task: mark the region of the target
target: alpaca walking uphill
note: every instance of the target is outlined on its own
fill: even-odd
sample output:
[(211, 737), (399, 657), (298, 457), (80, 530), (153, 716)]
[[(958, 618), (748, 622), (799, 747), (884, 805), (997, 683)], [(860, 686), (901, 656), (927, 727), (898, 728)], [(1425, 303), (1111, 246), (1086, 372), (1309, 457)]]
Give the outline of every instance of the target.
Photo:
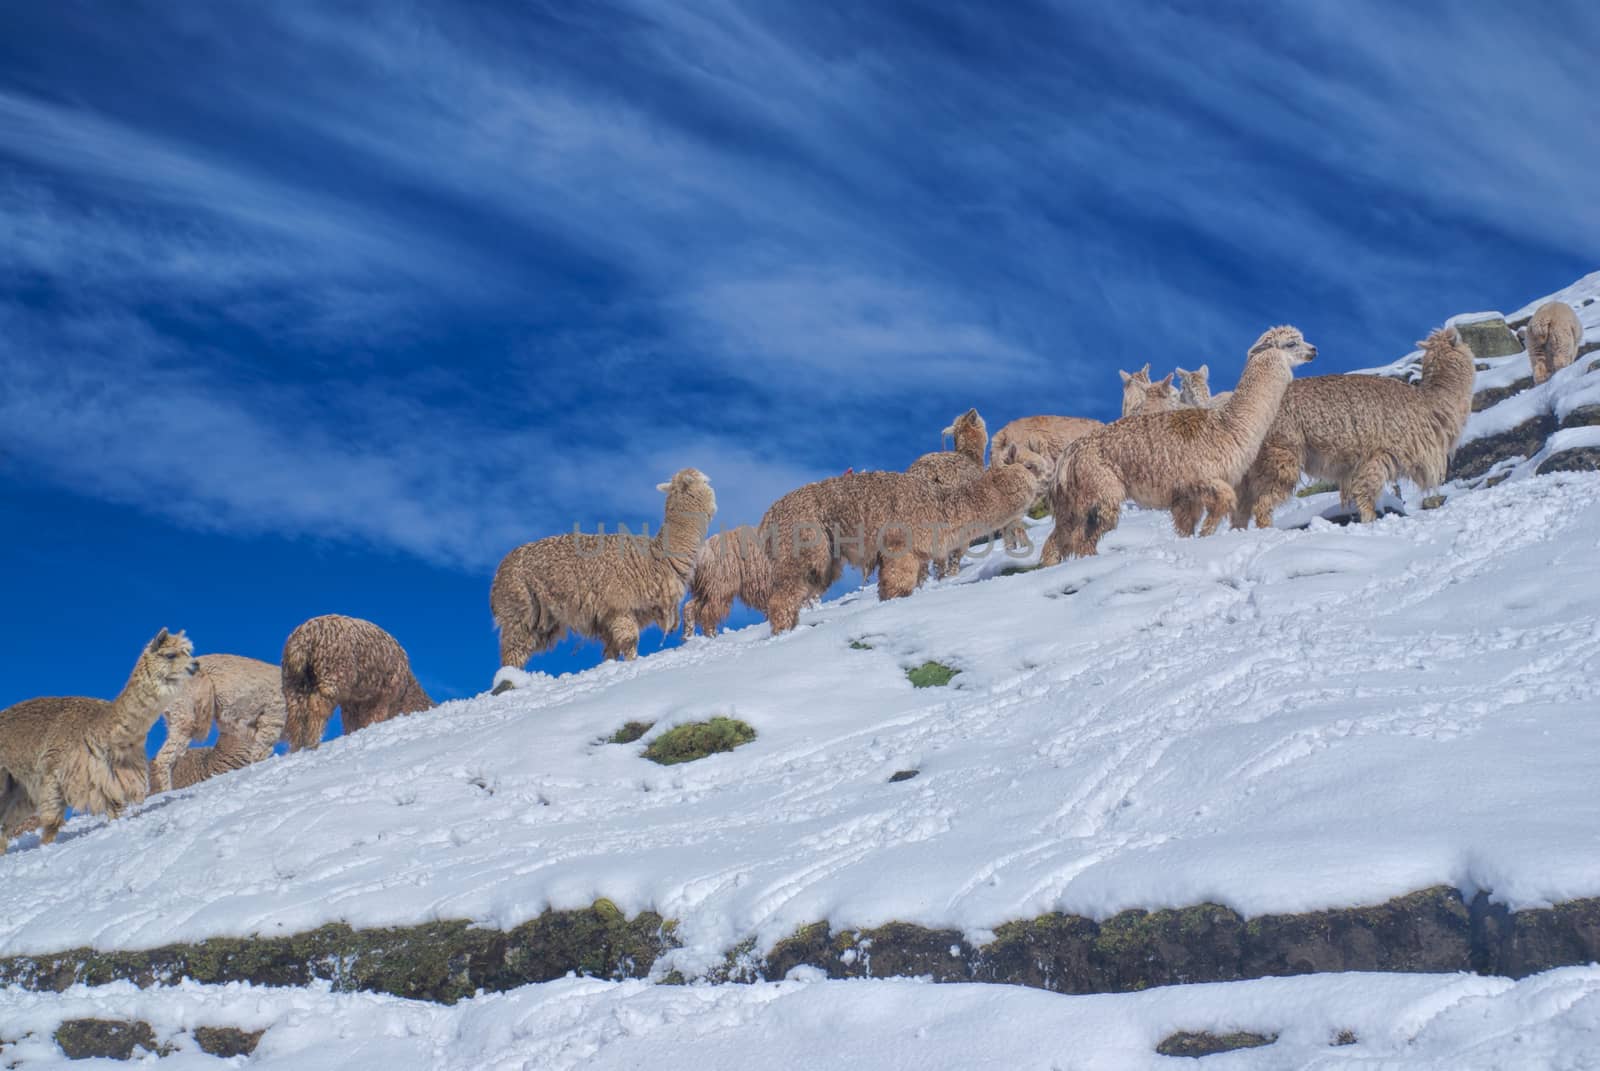
[(1302, 473), (1338, 484), (1343, 502), (1355, 504), (1363, 523), (1376, 518), (1377, 501), (1385, 485), (1403, 476), (1426, 490), (1444, 481), (1453, 448), (1470, 414), (1475, 368), (1473, 356), (1454, 327), (1445, 327), (1418, 343), (1423, 352), (1421, 383), (1415, 386), (1389, 377), (1353, 374), (1311, 377), (1291, 383), (1258, 454), (1238, 485), (1232, 525), (1245, 528), (1253, 515), (1258, 527), (1270, 527), (1274, 508), (1289, 498)]
[(1529, 358), (1531, 371), (1535, 384), (1543, 383), (1555, 372), (1572, 364), (1583, 344), (1584, 331), (1572, 306), (1560, 301), (1551, 301), (1540, 306), (1534, 313), (1528, 324), (1518, 331)]
[(521, 668), (533, 653), (550, 649), (568, 630), (603, 641), (605, 658), (636, 658), (640, 629), (653, 623), (670, 633), (678, 628), (678, 609), (716, 509), (714, 490), (703, 473), (687, 467), (657, 488), (666, 494), (664, 524), (652, 540), (624, 532), (586, 536), (575, 532), (543, 539), (514, 549), (499, 563), (491, 589), (491, 608), (500, 633), (501, 665)]
[[(1092, 431), (1105, 426), (1103, 422), (1089, 418), (1046, 416), (1022, 417), (1003, 426), (992, 439), (991, 464), (1014, 450), (1027, 451), (1037, 455), (1043, 460), (1047, 472), (1054, 472), (1061, 456), (1071, 444)], [(1019, 519), (1004, 530), (1004, 542), (1007, 549), (1016, 550), (1028, 544), (1026, 528)]]
[(683, 638), (691, 638), (697, 625), (708, 637), (714, 636), (731, 611), (733, 600), (738, 598), (755, 611), (765, 614), (771, 587), (771, 562), (761, 546), (759, 533), (754, 526), (745, 525), (710, 536), (699, 548), (688, 586), (689, 598), (683, 610)]
[(767, 614), (774, 635), (795, 628), (801, 606), (822, 593), (840, 576), (845, 562), (867, 572), (877, 570), (879, 599), (906, 597), (916, 589), (934, 556), (944, 553), (953, 532), (991, 532), (1003, 528), (1023, 512), (1034, 499), (1046, 469), (1040, 457), (1019, 452), (1014, 463), (1004, 463), (961, 485), (944, 489), (908, 473), (869, 472), (831, 478), (803, 486), (780, 498), (765, 514), (760, 529), (762, 546), (772, 560), (773, 579)]
[(197, 659), (198, 668), (166, 711), (167, 738), (150, 765), (150, 791), (161, 792), (176, 787), (172, 771), (187, 753), (189, 741), (202, 742), (215, 722), (219, 729), (215, 748), (207, 750), (203, 766), (192, 760), (185, 767), (192, 773), (203, 769), (203, 776), (191, 778), (186, 784), (251, 764), (267, 757), (284, 732), (287, 716), (279, 666), (254, 659), (228, 654), (206, 654)]
[(1211, 535), (1233, 506), (1234, 486), (1254, 459), (1296, 367), (1314, 358), (1316, 351), (1295, 328), (1279, 326), (1264, 333), (1253, 346), (1236, 391), (1225, 405), (1217, 409), (1191, 409), (1128, 416), (1078, 441), (1064, 455), (1056, 471), (1050, 498), (1056, 526), (1041, 556), (1041, 564), (1054, 564), (1066, 557), (1093, 555), (1102, 536), (1117, 526), (1123, 501), (1130, 498), (1143, 507), (1172, 510), (1174, 526), (1180, 535), (1193, 535), (1203, 512), (1206, 516), (1201, 535)]
[(196, 669), (191, 645), (181, 632), (173, 635), (163, 628), (144, 648), (122, 692), (112, 701), (82, 697), (51, 697), (28, 700), (0, 712), (0, 850), (36, 814), (41, 828), (41, 843), (52, 843), (64, 822), (67, 809), (118, 818), (126, 807), (146, 799), (148, 791), (144, 743), (152, 726)]
[[(908, 474), (924, 479), (940, 489), (950, 490), (982, 475), (984, 470), (984, 456), (988, 441), (987, 426), (974, 407), (960, 416), (942, 434), (953, 439), (954, 451), (935, 452), (922, 455), (907, 469)], [(956, 576), (966, 548), (963, 544), (949, 547), (946, 553), (936, 557), (933, 566), (935, 577)]]
[(435, 705), (414, 677), (405, 651), (389, 633), (371, 622), (341, 615), (324, 615), (311, 619), (296, 628), (286, 640), (282, 658), (281, 682), (287, 717), (287, 734), (290, 750), (315, 749), (336, 706), (341, 710), (345, 735), (394, 717), (428, 709)]

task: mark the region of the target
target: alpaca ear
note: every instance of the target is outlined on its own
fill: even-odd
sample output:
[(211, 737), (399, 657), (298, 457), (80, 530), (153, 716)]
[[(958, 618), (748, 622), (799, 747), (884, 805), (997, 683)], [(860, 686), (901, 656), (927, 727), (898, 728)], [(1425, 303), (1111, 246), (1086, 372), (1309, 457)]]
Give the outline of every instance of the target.
[(1203, 377), (1208, 377), (1209, 371), (1207, 364), (1202, 364), (1196, 371), (1197, 374)]
[(150, 642), (147, 649), (152, 652), (157, 651), (160, 647), (169, 637), (169, 633), (166, 628), (162, 628)]
[(658, 491), (664, 493), (670, 490), (671, 486), (671, 481), (656, 484), (656, 486)]
[(1151, 368), (1150, 362), (1146, 362), (1142, 368), (1135, 374), (1148, 377)]
[(1119, 369), (1118, 373), (1123, 383), (1125, 384), (1131, 381), (1135, 377), (1127, 372)]
[(1173, 373), (1168, 373), (1160, 382), (1161, 385), (1171, 386), (1170, 385), (1173, 378)]

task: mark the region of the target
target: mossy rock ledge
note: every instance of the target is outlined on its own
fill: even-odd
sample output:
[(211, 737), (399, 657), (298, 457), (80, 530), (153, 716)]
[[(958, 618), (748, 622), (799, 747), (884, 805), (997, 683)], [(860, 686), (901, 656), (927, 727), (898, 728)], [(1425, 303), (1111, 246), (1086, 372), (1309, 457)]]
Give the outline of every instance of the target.
[[(831, 978), (925, 977), (934, 981), (1013, 984), (1072, 994), (1137, 991), (1156, 986), (1331, 972), (1474, 972), (1515, 978), (1600, 959), (1600, 897), (1513, 913), (1479, 895), (1469, 904), (1454, 890), (1438, 886), (1373, 906), (1246, 919), (1215, 903), (1156, 911), (1129, 910), (1102, 921), (1056, 913), (1001, 925), (988, 945), (973, 946), (957, 931), (893, 922), (876, 928), (835, 930), (825, 921), (806, 926), (761, 955), (750, 937), (727, 952), (727, 963), (704, 978), (717, 983), (780, 979), (797, 966), (814, 966)], [(549, 912), (509, 931), (478, 928), (462, 920), (366, 931), (335, 924), (287, 937), (224, 938), (139, 951), (102, 952), (86, 949), (0, 959), (0, 984), (48, 991), (127, 980), (143, 987), (174, 984), (186, 977), (209, 985), (240, 981), (277, 986), (303, 986), (322, 979), (339, 991), (372, 991), (444, 1003), (573, 974), (612, 979), (649, 978), (658, 959), (678, 945), (675, 923), (649, 911), (628, 919), (611, 901), (601, 900), (585, 910)], [(692, 981), (672, 972), (658, 981)]]

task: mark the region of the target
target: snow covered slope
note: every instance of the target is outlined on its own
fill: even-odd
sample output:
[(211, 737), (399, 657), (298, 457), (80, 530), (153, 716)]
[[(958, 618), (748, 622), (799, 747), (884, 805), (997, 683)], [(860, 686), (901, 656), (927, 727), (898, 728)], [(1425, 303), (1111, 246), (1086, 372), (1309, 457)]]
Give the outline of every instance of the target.
[(1070, 997), (1011, 986), (930, 985), (907, 980), (680, 987), (568, 979), (444, 1007), (378, 995), (193, 985), (142, 992), (127, 984), (44, 995), (0, 991), (0, 1034), (33, 1035), (3, 1052), (25, 1071), (84, 1066), (63, 1060), (49, 1037), (65, 1018), (101, 1016), (146, 1020), (159, 1040), (180, 1050), (154, 1064), (167, 1071), (208, 1071), (221, 1065), (180, 1032), (199, 1026), (270, 1027), (247, 1066), (265, 1071), (348, 1071), (367, 1068), (484, 1071), (652, 1068), (656, 1071), (740, 1071), (765, 1066), (860, 1071), (970, 1071), (977, 1068), (1141, 1071), (1183, 1066), (1154, 1051), (1161, 1039), (1177, 1031), (1249, 1031), (1278, 1038), (1269, 1046), (1206, 1058), (1205, 1068), (1446, 1071), (1575, 1070), (1600, 1066), (1593, 1040), (1600, 1031), (1600, 968), (1569, 968), (1517, 982), (1463, 975), (1331, 975), (1164, 988), (1137, 994)]
[[(1358, 528), (1252, 531), (1180, 542), (1163, 514), (1131, 513), (1095, 559), (978, 582), (1001, 561), (892, 604), (853, 596), (805, 615), (798, 631), (773, 640), (763, 624), (642, 660), (557, 679), (533, 675), (517, 691), (448, 705), (161, 798), (121, 822), (75, 821), (53, 848), (26, 838), (0, 862), (0, 953), (145, 946), (226, 934), (288, 934), (338, 919), (363, 927), (462, 917), (502, 927), (607, 896), (630, 914), (648, 907), (677, 920), (684, 947), (657, 968), (699, 973), (748, 935), (765, 948), (811, 921), (866, 927), (894, 920), (960, 928), (978, 941), (998, 923), (1057, 910), (1099, 917), (1127, 908), (1222, 902), (1250, 915), (1372, 903), (1438, 883), (1485, 890), (1514, 907), (1600, 894), (1600, 720), (1594, 716), (1600, 665), (1600, 475), (1563, 473), (1453, 496), (1445, 507)], [(735, 752), (660, 768), (638, 754), (665, 727), (719, 713), (746, 719), (761, 736)], [(903, 671), (931, 658), (962, 670), (948, 688), (912, 688)], [(657, 722), (641, 744), (599, 743), (628, 719)]]

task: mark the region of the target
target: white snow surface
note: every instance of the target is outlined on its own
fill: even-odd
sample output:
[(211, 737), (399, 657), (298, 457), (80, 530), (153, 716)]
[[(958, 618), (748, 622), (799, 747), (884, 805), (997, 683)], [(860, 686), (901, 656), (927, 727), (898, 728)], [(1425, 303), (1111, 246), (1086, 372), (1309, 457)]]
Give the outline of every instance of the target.
[[(499, 928), (608, 897), (630, 914), (648, 908), (678, 920), (683, 947), (656, 965), (697, 976), (748, 935), (764, 949), (808, 922), (867, 927), (895, 920), (959, 929), (980, 943), (998, 923), (1060, 910), (1103, 919), (1119, 910), (1222, 902), (1248, 915), (1369, 904), (1440, 883), (1519, 907), (1600, 894), (1600, 723), (1595, 696), (1600, 675), (1600, 475), (1556, 474), (1453, 495), (1444, 507), (1359, 527), (1235, 532), (1177, 540), (1165, 514), (1130, 510), (1095, 558), (1002, 578), (999, 558), (901, 601), (856, 594), (804, 614), (798, 631), (773, 639), (763, 624), (639, 660), (557, 678), (516, 673), (519, 690), (446, 705), (159, 798), (118, 823), (75, 819), (53, 847), (24, 836), (0, 862), (0, 954), (143, 947), (229, 934), (286, 934), (338, 920), (369, 927), (462, 917)], [(627, 720), (655, 720), (653, 731), (722, 713), (746, 719), (761, 735), (740, 750), (672, 768), (650, 764), (633, 745), (599, 742)], [(962, 670), (948, 688), (913, 689), (903, 672), (929, 658)]]
[[(1137, 994), (1068, 996), (1010, 986), (935, 985), (908, 979), (680, 987), (571, 978), (476, 998), (448, 1007), (371, 994), (335, 994), (323, 989), (182, 986), (142, 992), (128, 983), (51, 995), (0, 989), (0, 1039), (0, 1059), (21, 1071), (90, 1066), (65, 1060), (51, 1038), (62, 1019), (90, 1016), (143, 1019), (175, 1054), (139, 1062), (172, 1071), (220, 1067), (185, 1032), (201, 1025), (268, 1030), (246, 1066), (264, 1071), (352, 1071), (427, 1068), (437, 1071), (553, 1071), (651, 1068), (655, 1071), (744, 1071), (756, 1067), (892, 1071), (970, 1071), (975, 1068), (1150, 1071), (1180, 1065), (1154, 1051), (1159, 1041), (1178, 1030), (1247, 1031), (1278, 1038), (1269, 1045), (1205, 1058), (1207, 1069), (1398, 1069), (1410, 1071), (1576, 1071), (1600, 1067), (1600, 967), (1556, 970), (1517, 982), (1466, 975), (1337, 974), (1165, 988)], [(1332, 1045), (1347, 1030), (1355, 1043)]]

